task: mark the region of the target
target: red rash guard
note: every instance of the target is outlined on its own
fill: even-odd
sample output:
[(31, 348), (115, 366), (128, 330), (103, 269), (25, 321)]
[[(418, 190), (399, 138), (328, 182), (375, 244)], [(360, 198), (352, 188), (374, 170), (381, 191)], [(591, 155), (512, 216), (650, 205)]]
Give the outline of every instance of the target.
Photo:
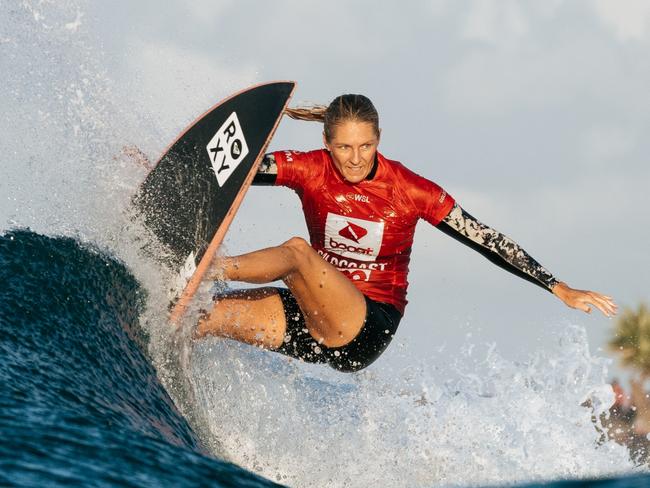
[(416, 224), (420, 217), (435, 226), (448, 215), (454, 204), (454, 199), (436, 184), (416, 174), (396, 161), (388, 160), (377, 152), (377, 166), (372, 178), (353, 184), (343, 180), (326, 149), (308, 152), (282, 151), (273, 153), (277, 164), (276, 184), (294, 189), (300, 197), (312, 246), (323, 258), (344, 273), (363, 294), (376, 301), (393, 304), (403, 315), (406, 304), (408, 266)]

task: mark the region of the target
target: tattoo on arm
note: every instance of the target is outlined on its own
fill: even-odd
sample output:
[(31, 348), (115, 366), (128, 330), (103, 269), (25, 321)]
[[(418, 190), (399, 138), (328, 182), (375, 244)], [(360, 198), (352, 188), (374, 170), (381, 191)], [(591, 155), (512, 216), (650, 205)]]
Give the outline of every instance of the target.
[(549, 271), (542, 266), (514, 241), (503, 234), (483, 224), (466, 212), (459, 206), (455, 204), (448, 216), (438, 225), (439, 229), (482, 254), (491, 261), (506, 270), (549, 291), (558, 282)]
[(277, 177), (277, 164), (273, 154), (266, 154), (263, 158), (258, 169), (258, 171), (255, 176), (252, 183), (253, 185), (266, 186), (274, 185)]

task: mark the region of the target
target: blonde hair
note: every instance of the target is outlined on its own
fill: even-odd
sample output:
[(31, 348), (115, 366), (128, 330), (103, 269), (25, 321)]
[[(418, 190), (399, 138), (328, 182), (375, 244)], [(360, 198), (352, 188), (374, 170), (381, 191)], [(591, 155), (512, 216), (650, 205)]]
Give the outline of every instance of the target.
[(377, 110), (369, 99), (363, 95), (351, 94), (346, 94), (335, 98), (327, 107), (322, 105), (316, 105), (291, 108), (286, 108), (284, 114), (295, 120), (314, 121), (323, 122), (324, 126), (325, 140), (330, 141), (335, 127), (345, 121), (351, 120), (361, 122), (366, 122), (371, 123), (376, 134), (379, 135), (379, 118)]

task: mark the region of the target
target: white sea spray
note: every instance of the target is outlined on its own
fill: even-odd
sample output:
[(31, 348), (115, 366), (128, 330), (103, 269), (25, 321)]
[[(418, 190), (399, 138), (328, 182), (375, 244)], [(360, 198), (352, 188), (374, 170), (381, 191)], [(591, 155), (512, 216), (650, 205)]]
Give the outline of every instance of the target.
[[(194, 383), (198, 387), (196, 399), (210, 423), (210, 434), (220, 440), (224, 456), (263, 475), (292, 486), (459, 486), (513, 483), (536, 480), (601, 476), (633, 470), (626, 448), (604, 440), (600, 421), (593, 422), (594, 410), (585, 403), (588, 399), (598, 414), (607, 410), (614, 400), (606, 380), (608, 360), (590, 355), (584, 328), (572, 324), (556, 337), (554, 347), (536, 352), (523, 362), (505, 360), (494, 345), (487, 347), (475, 346), (471, 357), (460, 353), (445, 372), (424, 363), (395, 371), (390, 359), (380, 360), (364, 372), (351, 375), (340, 374), (324, 366), (305, 365), (281, 356), (223, 340), (207, 340), (195, 345), (193, 369)], [(446, 373), (454, 379), (440, 381)]]

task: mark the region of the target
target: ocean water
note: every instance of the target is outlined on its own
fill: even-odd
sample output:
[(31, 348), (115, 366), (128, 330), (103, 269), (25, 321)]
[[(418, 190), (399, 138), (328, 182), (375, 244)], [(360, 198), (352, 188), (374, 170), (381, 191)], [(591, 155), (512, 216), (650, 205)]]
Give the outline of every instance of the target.
[(480, 368), (487, 372), (457, 370), (459, 380), (439, 385), (423, 370), (402, 371), (397, 379), (369, 373), (347, 377), (292, 363), (271, 354), (224, 341), (204, 341), (186, 354), (179, 353), (189, 346), (181, 334), (168, 334), (165, 358), (159, 363), (147, 351), (154, 342), (146, 329), (148, 293), (124, 264), (105, 250), (69, 237), (51, 237), (22, 229), (5, 232), (0, 238), (0, 432), (0, 486), (273, 486), (273, 480), (291, 486), (486, 486), (528, 479), (595, 477), (618, 472), (618, 478), (596, 482), (574, 481), (571, 485), (628, 487), (647, 486), (650, 476), (628, 477), (633, 467), (624, 448), (604, 441), (591, 419), (592, 411), (578, 405), (589, 397), (597, 413), (611, 403), (611, 393), (593, 381), (590, 369), (599, 367), (585, 349), (584, 332), (577, 328), (563, 339), (562, 356), (540, 357), (526, 365), (510, 365), (489, 350)]
[[(193, 309), (178, 331), (166, 323), (166, 285), (171, 275), (154, 261), (155, 243), (129, 214), (129, 200), (146, 171), (120, 154), (124, 143), (135, 143), (154, 155), (197, 113), (214, 101), (197, 92), (188, 97), (183, 116), (165, 113), (164, 101), (157, 102), (164, 117), (150, 114), (155, 104), (139, 105), (136, 79), (127, 85), (113, 80), (97, 34), (84, 29), (85, 3), (63, 0), (56, 2), (28, 1), (0, 3), (0, 129), (0, 285), (0, 486), (262, 486), (395, 487), (500, 486), (650, 486), (647, 469), (631, 459), (627, 449), (605, 439), (599, 417), (614, 400), (607, 382), (607, 361), (590, 353), (584, 328), (568, 324), (552, 344), (517, 363), (503, 358), (495, 345), (467, 342), (445, 366), (418, 361), (395, 361), (410, 352), (396, 344), (377, 367), (348, 376), (321, 366), (308, 365), (262, 350), (215, 338), (193, 343), (189, 337), (197, 312)], [(223, 95), (240, 87), (224, 79)], [(210, 300), (208, 285), (197, 302)]]
[(125, 266), (92, 247), (82, 246), (72, 238), (54, 238), (20, 230), (7, 233), (0, 238), (0, 275), (3, 285), (0, 295), (0, 392), (0, 486), (62, 486), (77, 485), (110, 486), (196, 486), (206, 483), (216, 486), (270, 486), (274, 485), (245, 470), (210, 457), (157, 378), (156, 372), (137, 344), (144, 339), (137, 327), (147, 295)]

